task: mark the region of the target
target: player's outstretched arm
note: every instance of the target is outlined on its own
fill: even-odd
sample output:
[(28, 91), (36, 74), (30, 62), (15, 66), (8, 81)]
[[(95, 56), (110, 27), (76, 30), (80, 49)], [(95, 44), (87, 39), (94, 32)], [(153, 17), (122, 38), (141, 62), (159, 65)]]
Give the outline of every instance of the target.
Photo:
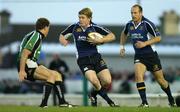
[(109, 34), (103, 37), (102, 39), (103, 43), (107, 43), (115, 40), (115, 35), (113, 33), (109, 33)]
[(60, 33), (59, 39), (60, 45), (61, 43), (64, 47), (65, 46), (69, 43), (67, 39), (66, 41), (66, 38), (61, 34)]

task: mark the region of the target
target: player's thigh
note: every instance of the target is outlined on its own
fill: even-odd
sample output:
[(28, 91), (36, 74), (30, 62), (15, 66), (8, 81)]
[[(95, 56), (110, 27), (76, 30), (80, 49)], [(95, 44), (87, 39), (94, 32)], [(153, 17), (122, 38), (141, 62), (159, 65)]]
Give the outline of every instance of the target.
[(95, 71), (93, 70), (89, 70), (85, 72), (85, 77), (94, 85), (95, 84), (99, 85), (100, 83)]
[(144, 75), (146, 71), (146, 66), (144, 64), (140, 63), (136, 63), (134, 64), (135, 74), (135, 80), (138, 82), (140, 82), (144, 80), (143, 77), (144, 79)]
[(160, 79), (158, 80), (162, 79), (160, 80), (164, 79), (164, 77), (162, 69), (161, 70), (153, 72), (153, 74), (156, 80), (157, 80)]
[(101, 83), (106, 84), (110, 84), (111, 82), (111, 75), (109, 70), (107, 69), (105, 69), (103, 70), (98, 73), (98, 77), (101, 82)]
[(42, 65), (41, 65), (37, 67), (35, 71), (34, 76), (36, 79), (40, 79), (47, 80), (52, 74), (50, 70), (44, 66)]

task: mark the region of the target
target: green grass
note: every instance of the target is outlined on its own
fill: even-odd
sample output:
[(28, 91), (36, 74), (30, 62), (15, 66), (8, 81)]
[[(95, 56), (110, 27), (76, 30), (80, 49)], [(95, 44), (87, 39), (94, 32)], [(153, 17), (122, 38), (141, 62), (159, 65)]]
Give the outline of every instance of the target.
[(180, 108), (176, 108), (160, 107), (155, 107), (145, 108), (129, 107), (118, 107), (114, 108), (110, 107), (99, 107), (95, 108), (91, 107), (81, 107), (67, 108), (51, 107), (53, 106), (46, 108), (41, 108), (34, 106), (15, 106), (7, 105), (9, 106), (5, 105), (7, 106), (0, 106), (0, 112), (180, 112)]

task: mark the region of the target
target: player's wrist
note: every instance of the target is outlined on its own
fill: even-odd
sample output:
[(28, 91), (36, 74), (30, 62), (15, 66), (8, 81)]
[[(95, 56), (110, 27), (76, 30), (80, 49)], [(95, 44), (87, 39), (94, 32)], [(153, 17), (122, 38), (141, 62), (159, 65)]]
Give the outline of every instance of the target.
[(104, 38), (102, 38), (100, 44), (104, 44)]

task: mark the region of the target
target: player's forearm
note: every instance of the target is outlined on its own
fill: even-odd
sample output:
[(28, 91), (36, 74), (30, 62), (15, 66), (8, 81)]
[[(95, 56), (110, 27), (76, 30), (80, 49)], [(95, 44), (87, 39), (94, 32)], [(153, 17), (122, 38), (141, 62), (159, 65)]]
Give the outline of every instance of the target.
[(105, 38), (102, 38), (104, 44), (105, 43), (110, 42), (114, 40), (115, 40), (115, 35), (112, 33), (109, 34), (103, 37)]
[(124, 44), (126, 43), (127, 37), (124, 33), (124, 32), (121, 33), (120, 42), (121, 48), (124, 49)]
[(64, 45), (65, 46), (66, 46), (68, 42), (62, 34), (60, 34), (59, 39), (60, 44)]
[(155, 37), (145, 42), (146, 46), (151, 45), (157, 43), (161, 41), (161, 37)]
[(24, 71), (25, 69), (25, 65), (28, 58), (29, 52), (28, 54), (28, 50), (27, 52), (25, 48), (22, 52), (20, 62), (20, 71)]

